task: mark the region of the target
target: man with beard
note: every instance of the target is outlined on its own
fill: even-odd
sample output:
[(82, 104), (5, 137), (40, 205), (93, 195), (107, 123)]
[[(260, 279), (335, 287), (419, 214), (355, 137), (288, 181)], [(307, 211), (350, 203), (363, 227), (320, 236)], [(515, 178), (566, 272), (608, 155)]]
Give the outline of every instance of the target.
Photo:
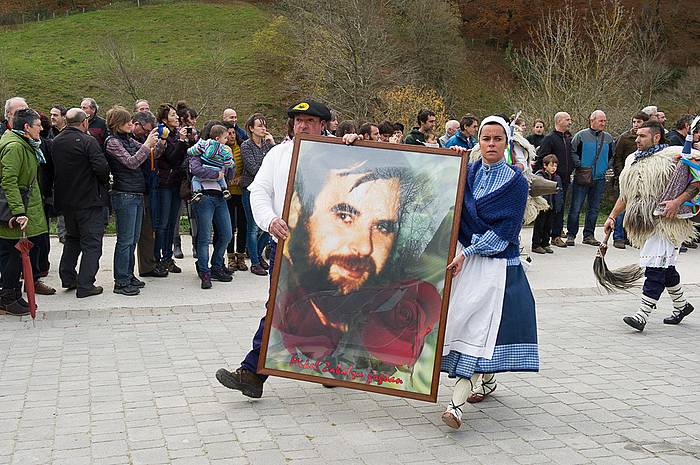
[[(291, 355), (300, 352), (313, 359), (319, 360), (326, 357), (345, 358), (357, 365), (365, 363), (363, 350), (357, 353), (352, 348), (363, 346), (362, 339), (371, 308), (367, 304), (378, 289), (398, 283), (396, 253), (397, 237), (412, 181), (406, 167), (395, 165), (386, 169), (387, 160), (377, 157), (354, 163), (342, 158), (336, 160), (320, 154), (305, 156), (299, 164), (297, 189), (292, 198), (289, 219), (290, 234), (283, 254), (282, 271), (277, 286), (275, 318), (271, 325), (280, 333), (283, 345)], [(322, 167), (325, 175), (318, 173), (318, 167)]]

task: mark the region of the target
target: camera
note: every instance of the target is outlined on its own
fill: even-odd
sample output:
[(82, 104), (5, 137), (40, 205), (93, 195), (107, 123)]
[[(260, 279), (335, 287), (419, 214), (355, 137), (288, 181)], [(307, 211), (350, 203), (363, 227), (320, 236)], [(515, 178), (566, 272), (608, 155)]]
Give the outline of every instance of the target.
[(193, 128), (191, 127), (187, 127), (186, 130), (187, 134), (190, 135), (193, 133)]

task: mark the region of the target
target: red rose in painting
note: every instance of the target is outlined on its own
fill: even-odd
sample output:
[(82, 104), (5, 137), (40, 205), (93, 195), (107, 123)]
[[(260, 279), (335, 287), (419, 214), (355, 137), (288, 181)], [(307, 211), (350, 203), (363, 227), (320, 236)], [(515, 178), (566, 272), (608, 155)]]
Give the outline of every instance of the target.
[(333, 353), (338, 345), (342, 334), (340, 326), (329, 321), (307, 293), (300, 288), (292, 292), (285, 293), (277, 299), (273, 323), (272, 325), (280, 332), (284, 346), (292, 355), (298, 351), (313, 359), (319, 360)]
[(421, 281), (406, 281), (378, 290), (370, 305), (370, 310), (367, 323), (363, 331), (363, 343), (370, 354), (384, 363), (395, 366), (414, 366), (422, 350), (425, 338), (430, 333), (440, 316), (441, 304), (440, 295), (432, 284)]

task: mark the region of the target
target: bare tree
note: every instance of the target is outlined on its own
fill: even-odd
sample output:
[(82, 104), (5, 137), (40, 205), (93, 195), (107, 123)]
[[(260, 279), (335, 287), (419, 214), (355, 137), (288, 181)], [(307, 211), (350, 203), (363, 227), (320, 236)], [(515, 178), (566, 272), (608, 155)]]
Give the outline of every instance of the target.
[(129, 99), (134, 101), (147, 96), (155, 76), (138, 58), (135, 50), (125, 39), (121, 40), (109, 35), (99, 46), (102, 58), (97, 67), (99, 85), (114, 95), (118, 101)]
[(313, 33), (309, 27), (298, 27), (298, 63), (303, 63), (297, 70), (297, 77), (306, 84), (304, 89), (320, 97), (349, 117), (361, 120), (369, 118), (376, 108), (376, 92), (397, 82), (406, 67), (392, 51), (392, 46), (383, 5), (370, 0), (350, 0), (343, 2), (330, 2), (323, 0), (285, 0), (282, 5), (294, 24), (313, 25)]
[(509, 62), (520, 87), (511, 96), (512, 105), (525, 109), (527, 115), (548, 118), (558, 111), (568, 111), (578, 124), (585, 123), (590, 112), (596, 109), (605, 110), (608, 116), (608, 128), (619, 133), (628, 126), (630, 117), (644, 101), (648, 103), (668, 78), (667, 70), (659, 66), (661, 39), (657, 34), (655, 42), (650, 43), (649, 23), (632, 23), (635, 13), (625, 9), (619, 0), (603, 0), (599, 8), (589, 8), (587, 16), (583, 18), (568, 4), (562, 9), (545, 14), (530, 34), (531, 40), (528, 47), (510, 52)]

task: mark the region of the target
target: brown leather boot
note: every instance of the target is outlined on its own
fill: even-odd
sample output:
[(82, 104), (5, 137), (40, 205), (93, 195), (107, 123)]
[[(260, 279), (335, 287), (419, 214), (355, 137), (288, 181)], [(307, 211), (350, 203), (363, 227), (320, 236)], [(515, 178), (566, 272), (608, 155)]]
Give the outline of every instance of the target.
[(242, 271), (247, 271), (248, 267), (245, 261), (245, 254), (243, 253), (237, 253), (235, 254), (236, 258), (236, 264), (237, 270)]
[(227, 267), (229, 271), (230, 272), (234, 272), (238, 270), (237, 264), (238, 266), (237, 258), (235, 253), (227, 253)]

